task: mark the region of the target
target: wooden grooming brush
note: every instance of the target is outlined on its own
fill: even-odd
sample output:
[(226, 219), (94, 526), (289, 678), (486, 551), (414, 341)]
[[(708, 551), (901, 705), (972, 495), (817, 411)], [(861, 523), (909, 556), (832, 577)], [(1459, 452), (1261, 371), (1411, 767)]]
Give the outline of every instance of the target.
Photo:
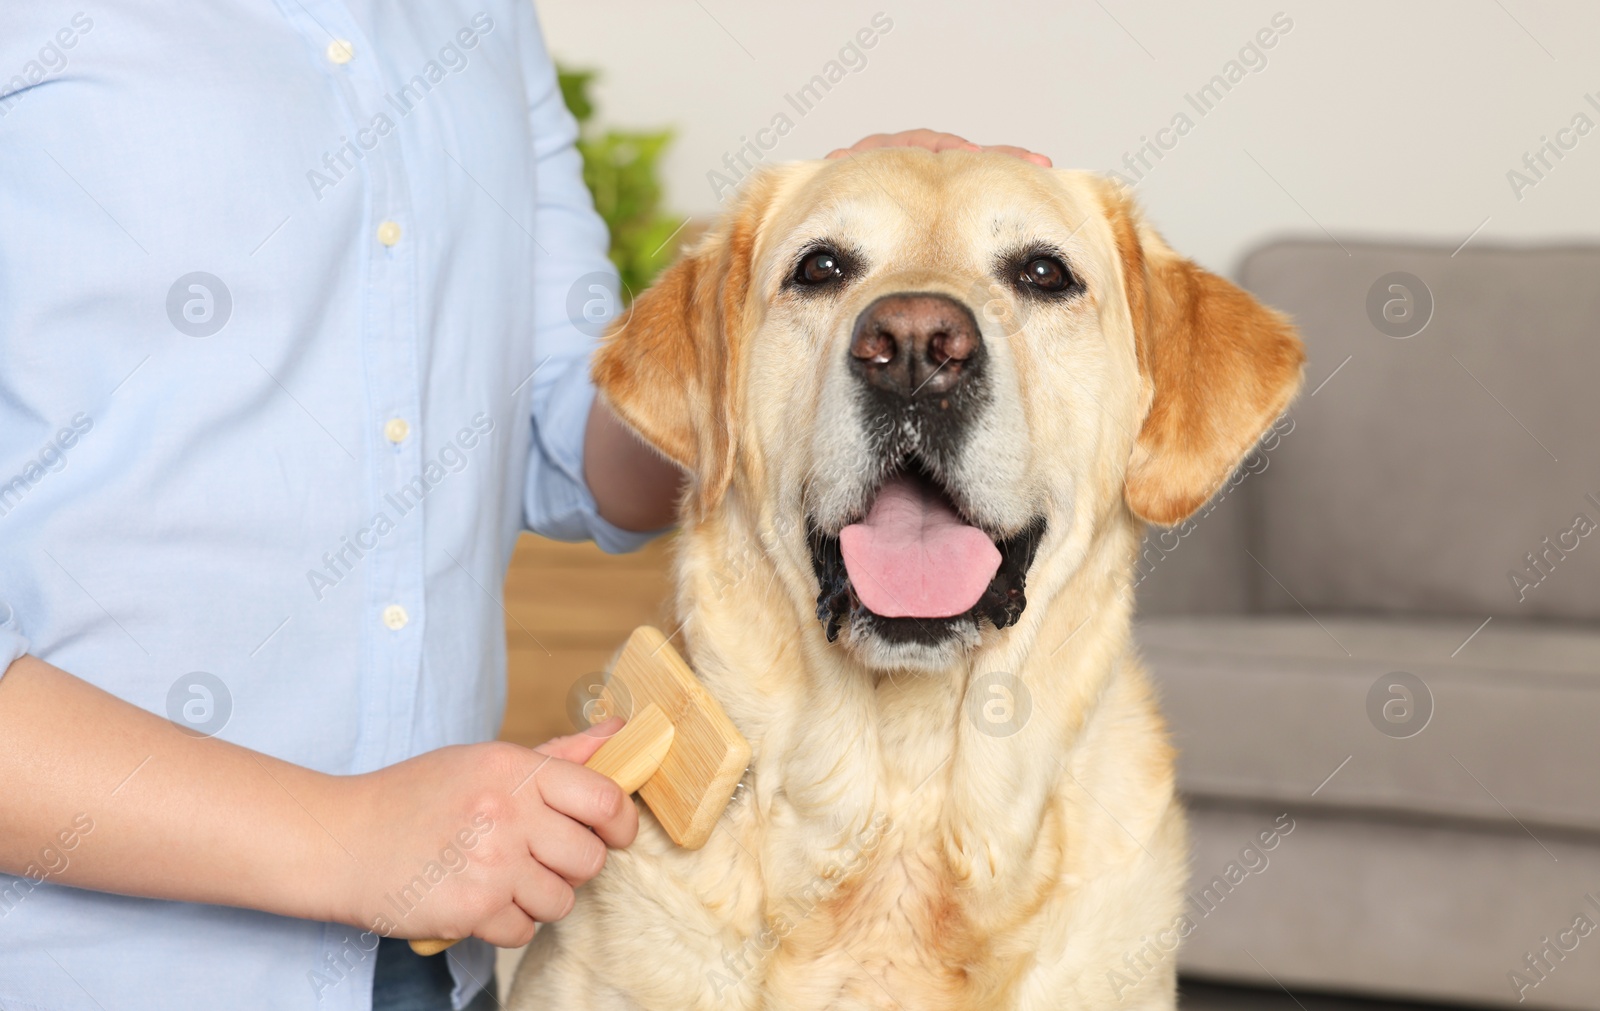
[[(689, 850), (705, 845), (747, 767), (751, 754), (749, 745), (659, 629), (642, 625), (630, 635), (601, 694), (610, 712), (633, 712), (624, 727), (595, 753), (585, 766), (612, 778), (627, 793), (638, 792), (674, 843)], [(455, 943), (452, 939), (411, 940), (412, 949), (422, 955), (434, 955)]]

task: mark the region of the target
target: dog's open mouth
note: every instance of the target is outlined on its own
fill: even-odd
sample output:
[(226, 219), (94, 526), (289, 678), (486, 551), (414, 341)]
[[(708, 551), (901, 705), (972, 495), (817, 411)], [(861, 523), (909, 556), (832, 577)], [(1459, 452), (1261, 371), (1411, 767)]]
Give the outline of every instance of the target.
[(999, 538), (968, 520), (939, 482), (913, 460), (896, 467), (872, 495), (864, 515), (831, 536), (810, 523), (808, 531), (814, 569), (820, 585), (816, 612), (832, 642), (848, 617), (860, 632), (872, 632), (891, 642), (938, 643), (973, 629), (981, 618), (1000, 630), (1015, 622), (1026, 607), (1025, 580), (1046, 522), (1041, 516), (1013, 535)]

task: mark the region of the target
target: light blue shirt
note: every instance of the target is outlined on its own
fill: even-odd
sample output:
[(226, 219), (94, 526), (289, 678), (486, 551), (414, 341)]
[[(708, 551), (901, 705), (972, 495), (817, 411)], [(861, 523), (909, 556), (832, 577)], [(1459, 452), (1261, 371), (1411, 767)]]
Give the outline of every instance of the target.
[[(501, 721), (506, 684), (501, 584), (520, 530), (626, 550), (643, 541), (600, 520), (581, 472), (584, 425), (593, 396), (586, 361), (615, 283), (604, 228), (582, 183), (575, 123), (564, 107), (531, 5), (517, 0), (210, 0), (202, 4), (131, 0), (104, 5), (8, 0), (0, 57), (0, 670), (26, 650), (146, 709), (251, 748), (328, 773), (363, 773), (445, 745), (492, 739)], [(75, 854), (97, 846), (96, 816), (144, 798), (134, 764), (40, 850), (29, 876), (0, 876), (0, 1009), (248, 1008), (367, 1009), (376, 941), (354, 929), (234, 909), (103, 895), (53, 881)], [(493, 950), (476, 942), (454, 948), (458, 1008), (489, 978)]]

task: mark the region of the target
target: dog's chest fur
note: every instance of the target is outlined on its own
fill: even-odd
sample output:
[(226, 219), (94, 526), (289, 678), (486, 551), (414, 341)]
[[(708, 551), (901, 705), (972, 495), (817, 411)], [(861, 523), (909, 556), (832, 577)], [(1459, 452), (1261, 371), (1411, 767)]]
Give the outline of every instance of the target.
[(775, 859), (754, 861), (764, 897), (756, 931), (724, 963), (720, 984), (733, 977), (762, 991), (773, 1007), (993, 1007), (1024, 969), (1027, 936), (1037, 934), (1036, 913), (1062, 862), (1058, 816), (1051, 818), (1030, 858), (1007, 874), (998, 874), (992, 854), (1016, 851), (1010, 842), (974, 828), (952, 825), (949, 786), (935, 771), (923, 784), (878, 781), (873, 811), (860, 811), (848, 826), (828, 829), (794, 819), (792, 810), (770, 819), (753, 814), (743, 834)]
[[(1082, 650), (1038, 664), (1026, 652), (1002, 661), (1033, 687), (1033, 716), (1014, 736), (990, 736), (976, 731), (963, 704), (964, 681), (912, 676), (876, 681), (840, 664), (808, 623), (795, 627), (783, 587), (753, 571), (734, 593), (720, 591), (690, 545), (680, 563), (680, 599), (689, 600), (694, 665), (755, 746), (751, 771), (706, 848), (678, 851), (648, 818), (635, 845), (615, 854), (566, 922), (544, 930), (519, 974), (516, 1007), (815, 1009), (965, 1009), (1059, 1007), (1066, 996), (1109, 1007), (1108, 973), (1148, 933), (1171, 926), (1182, 879), (1183, 825), (1172, 796), (1170, 751), (1150, 744), (1163, 733), (1141, 673), (1123, 657), (1124, 631), (1112, 620), (1103, 649), (1096, 644), (1097, 621), (1082, 627)], [(1160, 995), (1167, 965), (1136, 996)], [(700, 532), (707, 557), (727, 551)], [(1061, 613), (1061, 638), (1080, 620)], [(1131, 993), (1118, 1006), (1146, 1006)]]

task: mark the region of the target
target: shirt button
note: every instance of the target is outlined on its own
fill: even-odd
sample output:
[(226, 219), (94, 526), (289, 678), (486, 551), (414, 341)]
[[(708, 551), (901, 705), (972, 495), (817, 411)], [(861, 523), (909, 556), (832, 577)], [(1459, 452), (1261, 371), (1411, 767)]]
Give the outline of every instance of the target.
[(384, 435), (393, 443), (398, 444), (404, 441), (409, 433), (409, 425), (405, 419), (397, 417), (389, 420), (384, 427)]
[(409, 620), (408, 614), (404, 608), (397, 604), (392, 604), (383, 609), (383, 622), (391, 630), (398, 631), (404, 628)]
[(343, 65), (348, 63), (353, 59), (354, 53), (352, 44), (348, 40), (336, 39), (329, 43), (325, 51), (325, 55), (329, 61), (337, 65)]
[(387, 247), (391, 247), (397, 244), (400, 240), (402, 232), (401, 227), (396, 221), (387, 220), (381, 223), (377, 231), (378, 240)]

